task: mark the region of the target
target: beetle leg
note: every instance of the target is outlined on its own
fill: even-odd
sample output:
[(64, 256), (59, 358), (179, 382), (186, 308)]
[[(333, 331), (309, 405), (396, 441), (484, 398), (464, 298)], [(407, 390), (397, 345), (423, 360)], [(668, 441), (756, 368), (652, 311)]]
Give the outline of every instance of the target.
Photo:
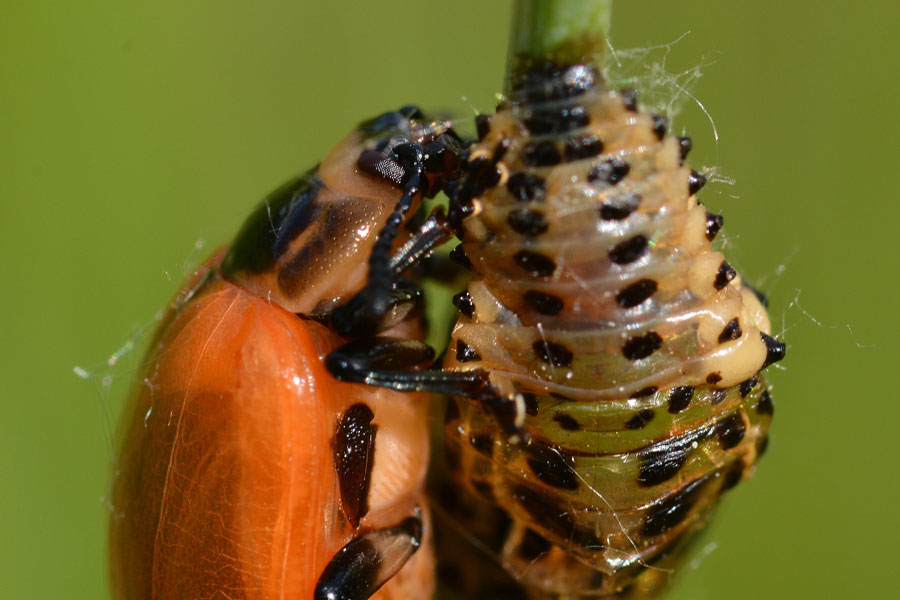
[(395, 527), (371, 531), (348, 542), (332, 559), (326, 566), (318, 580), (314, 594), (314, 600), (364, 600), (371, 597), (381, 586), (398, 572), (420, 546), (423, 532), (423, 524), (421, 518), (417, 515), (405, 519)]
[(524, 417), (524, 400), (510, 398), (500, 394), (490, 385), (488, 372), (480, 369), (472, 369), (461, 371), (443, 371), (437, 365), (432, 369), (421, 371), (413, 369), (433, 360), (434, 352), (429, 346), (417, 341), (380, 336), (349, 342), (330, 353), (325, 360), (326, 367), (335, 378), (342, 381), (385, 387), (399, 391), (429, 392), (469, 398), (481, 404), (496, 417), (501, 426), (511, 435), (526, 436), (520, 429)]
[(397, 251), (391, 259), (389, 266), (395, 276), (416, 264), (420, 263), (430, 255), (434, 248), (449, 240), (454, 235), (442, 207), (438, 206), (431, 213), (418, 230), (409, 241)]

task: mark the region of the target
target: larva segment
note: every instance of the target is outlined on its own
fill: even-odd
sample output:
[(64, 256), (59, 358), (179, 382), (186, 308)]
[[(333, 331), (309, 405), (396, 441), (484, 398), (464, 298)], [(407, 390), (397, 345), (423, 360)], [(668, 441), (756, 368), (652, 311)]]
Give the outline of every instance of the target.
[(572, 598), (609, 596), (649, 598), (665, 585), (665, 578), (649, 564), (671, 564), (696, 531), (703, 527), (722, 493), (750, 474), (764, 447), (771, 418), (771, 397), (758, 371), (784, 355), (784, 345), (771, 338), (765, 308), (711, 243), (724, 221), (701, 206), (696, 196), (706, 179), (683, 162), (691, 140), (666, 136), (667, 120), (639, 110), (633, 93), (608, 91), (593, 78), (571, 76), (579, 66), (557, 70), (561, 83), (545, 85), (538, 94), (520, 90), (489, 119), (479, 119), (479, 141), (473, 147), (450, 212), (462, 244), (454, 253), (473, 271), (473, 281), (455, 301), (461, 312), (443, 367), (450, 372), (486, 372), (491, 388), (518, 406), (519, 436), (480, 403), (459, 399), (445, 430), (458, 477), (474, 496), (504, 508), (513, 524), (503, 550), (503, 561), (535, 597)]

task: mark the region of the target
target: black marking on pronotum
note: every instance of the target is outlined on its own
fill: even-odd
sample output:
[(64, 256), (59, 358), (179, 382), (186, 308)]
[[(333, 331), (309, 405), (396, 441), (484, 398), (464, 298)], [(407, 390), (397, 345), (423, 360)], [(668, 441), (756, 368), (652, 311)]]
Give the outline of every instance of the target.
[(655, 414), (652, 409), (643, 409), (636, 414), (629, 420), (625, 423), (625, 427), (630, 430), (637, 430), (642, 429), (653, 420)]
[(637, 112), (638, 108), (638, 96), (636, 91), (632, 88), (628, 88), (620, 91), (624, 105), (626, 109), (632, 112)]
[(759, 332), (767, 350), (767, 356), (761, 368), (765, 368), (770, 365), (783, 359), (786, 353), (786, 346), (784, 343), (780, 342), (763, 332)]
[(538, 142), (531, 142), (526, 145), (522, 153), (522, 159), (525, 164), (529, 166), (539, 167), (554, 166), (560, 163), (562, 159), (558, 149), (552, 141), (540, 141)]
[(718, 268), (713, 285), (716, 290), (721, 290), (728, 285), (728, 283), (734, 279), (737, 275), (736, 270), (731, 267), (724, 259)]
[(540, 442), (534, 441), (526, 447), (526, 462), (533, 473), (543, 482), (555, 488), (567, 490), (576, 490), (578, 486), (578, 479), (571, 461), (571, 457), (565, 457), (558, 451)]
[(683, 137), (678, 137), (677, 139), (679, 146), (679, 153), (682, 163), (686, 158), (689, 153), (692, 149), (693, 145), (692, 138), (685, 136)]
[(482, 360), (481, 356), (470, 346), (461, 340), (458, 339), (456, 347), (456, 360), (462, 363), (471, 362), (478, 362)]
[(641, 304), (651, 297), (657, 290), (657, 282), (651, 279), (641, 279), (620, 290), (616, 295), (617, 304), (622, 308), (632, 308)]
[(617, 184), (627, 176), (630, 170), (630, 164), (619, 158), (605, 159), (599, 164), (592, 167), (589, 171), (587, 177), (589, 182), (603, 181), (611, 185)]
[(682, 523), (693, 507), (696, 500), (696, 495), (706, 482), (706, 478), (702, 478), (685, 485), (684, 487), (655, 504), (648, 510), (647, 515), (641, 529), (641, 534), (647, 537), (652, 537), (660, 535)]
[(534, 109), (523, 121), (530, 134), (535, 135), (541, 135), (560, 134), (585, 127), (590, 121), (584, 105), (575, 105), (573, 106), (565, 106), (549, 109)]
[(567, 139), (564, 146), (564, 155), (567, 162), (591, 158), (595, 157), (603, 152), (603, 144), (599, 137), (595, 135), (589, 135), (580, 137), (572, 137)]
[(707, 181), (706, 177), (702, 174), (695, 171), (691, 171), (688, 181), (688, 187), (689, 195), (694, 195), (704, 187)]
[(715, 426), (714, 433), (720, 444), (720, 447), (724, 450), (728, 450), (738, 445), (742, 440), (746, 431), (746, 426), (741, 415), (737, 412), (717, 422)]
[(537, 176), (524, 172), (517, 172), (510, 175), (506, 185), (509, 192), (516, 200), (524, 202), (529, 201), (539, 201), (543, 199), (545, 194), (545, 183), (543, 179)]
[(669, 120), (667, 117), (659, 115), (653, 115), (652, 120), (653, 118), (652, 129), (659, 140), (662, 140), (664, 138), (669, 126)]
[(735, 317), (730, 320), (723, 329), (718, 338), (718, 342), (721, 344), (731, 341), (739, 340), (742, 337), (743, 333), (739, 323), (739, 318)]
[(613, 263), (621, 265), (632, 263), (641, 257), (648, 248), (649, 242), (646, 236), (639, 234), (620, 243), (612, 247), (608, 253), (610, 259)]
[(623, 355), (630, 360), (639, 360), (648, 357), (661, 347), (662, 343), (662, 338), (655, 332), (651, 331), (643, 335), (633, 337), (627, 340), (623, 347)]
[(556, 367), (566, 367), (570, 365), (574, 357), (573, 352), (561, 344), (541, 339), (536, 341), (532, 345), (532, 349), (536, 357), (542, 361)]
[(553, 421), (557, 422), (562, 429), (568, 431), (579, 431), (581, 427), (580, 423), (570, 415), (557, 410), (553, 417)]
[(475, 117), (475, 121), (477, 136), (479, 142), (483, 140), (487, 135), (490, 131), (490, 116), (486, 114), (480, 114)]
[(556, 269), (556, 265), (554, 261), (548, 257), (539, 253), (526, 250), (520, 250), (512, 257), (517, 265), (535, 277), (548, 277), (554, 273)]
[(564, 305), (562, 300), (553, 295), (533, 290), (528, 290), (523, 295), (524, 300), (533, 308), (538, 312), (544, 315), (556, 315), (560, 313)]
[[(616, 221), (625, 219), (633, 213), (639, 206), (641, 199), (640, 195), (634, 192), (630, 192), (622, 195), (608, 198), (605, 200), (599, 211), (600, 217), (605, 220), (611, 220)], [(637, 245), (630, 249), (626, 247), (622, 247), (622, 252), (638, 252), (634, 258), (629, 259), (627, 254), (620, 255), (619, 259), (626, 262), (631, 262), (637, 258), (643, 250), (640, 246), (640, 239), (644, 240), (644, 247), (646, 247), (646, 238), (643, 236), (637, 236), (630, 241)], [(623, 242), (614, 248), (617, 248), (629, 242)], [(620, 261), (612, 259), (616, 262)]]
[(677, 414), (684, 411), (689, 405), (694, 393), (694, 386), (680, 386), (672, 388), (668, 400), (668, 412), (672, 414)]
[(453, 248), (449, 254), (449, 258), (455, 263), (464, 268), (469, 270), (473, 270), (473, 265), (464, 250), (462, 244), (459, 244)]
[(479, 452), (489, 458), (493, 456), (494, 444), (493, 436), (488, 432), (480, 432), (476, 434), (470, 434), (469, 439), (470, 444)]
[(457, 294), (452, 297), (452, 304), (458, 309), (460, 313), (469, 318), (473, 318), (475, 311), (475, 307), (471, 296), (467, 289)]
[[(415, 517), (409, 517), (393, 528), (373, 531), (353, 539), (339, 551), (326, 566), (318, 580), (312, 600), (365, 600), (371, 597), (406, 561), (418, 548), (421, 542), (423, 531), (422, 521)], [(397, 544), (399, 539), (403, 539), (403, 543)]]
[(540, 211), (524, 208), (518, 208), (509, 212), (507, 218), (507, 222), (514, 231), (531, 238), (547, 231), (549, 225)]
[(722, 215), (715, 214), (707, 211), (706, 216), (706, 237), (708, 241), (712, 241), (720, 230), (724, 223), (724, 219)]
[(368, 509), (368, 493), (374, 458), (374, 449), (377, 427), (371, 423), (374, 417), (372, 410), (366, 404), (358, 403), (348, 408), (339, 420), (332, 443), (333, 457), (341, 494), (341, 504), (345, 515), (350, 523), (356, 528)]
[(564, 540), (569, 540), (575, 529), (574, 519), (569, 510), (555, 502), (545, 494), (524, 485), (515, 485), (510, 491), (511, 496), (534, 520), (535, 524), (552, 534)]
[(773, 415), (774, 411), (774, 404), (771, 395), (767, 389), (764, 389), (761, 394), (755, 408), (758, 414), (763, 415)]

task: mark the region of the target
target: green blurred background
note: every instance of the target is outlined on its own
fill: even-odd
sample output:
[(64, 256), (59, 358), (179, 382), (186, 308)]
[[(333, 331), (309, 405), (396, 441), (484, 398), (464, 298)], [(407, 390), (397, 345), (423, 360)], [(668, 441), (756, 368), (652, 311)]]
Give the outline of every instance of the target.
[[(6, 0), (0, 27), (0, 238), (3, 325), (0, 352), (0, 595), (4, 598), (105, 599), (104, 538), (111, 433), (139, 351), (109, 367), (107, 358), (129, 341), (141, 346), (155, 315), (178, 286), (187, 268), (229, 237), (260, 196), (311, 163), (362, 117), (412, 101), (469, 117), (475, 109), (490, 110), (500, 89), (510, 2), (267, 2), (261, 9), (241, 2), (160, 2), (145, 7), (110, 1), (22, 3)], [(754, 479), (729, 497), (672, 598), (874, 598), (893, 588), (899, 529), (896, 434), (900, 403), (887, 373), (897, 366), (897, 195), (889, 182), (898, 169), (898, 73), (900, 6), (893, 0), (850, 3), (772, 0), (751, 2), (619, 0), (614, 18), (614, 44), (621, 49), (680, 41), (668, 50), (650, 53), (673, 73), (706, 64), (693, 93), (713, 116), (720, 139), (697, 104), (686, 101), (673, 129), (694, 136), (693, 163), (717, 167), (737, 184), (710, 184), (703, 199), (726, 217), (728, 259), (771, 296), (775, 330), (789, 345), (788, 359), (771, 374), (777, 405), (771, 447)]]

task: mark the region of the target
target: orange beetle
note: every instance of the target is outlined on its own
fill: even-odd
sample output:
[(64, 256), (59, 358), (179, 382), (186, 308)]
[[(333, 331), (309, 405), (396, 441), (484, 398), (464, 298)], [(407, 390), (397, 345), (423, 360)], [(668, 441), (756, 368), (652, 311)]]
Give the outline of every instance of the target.
[[(418, 339), (421, 335), (415, 311), (419, 290), (399, 274), (450, 233), (439, 211), (427, 218), (415, 239), (403, 245), (399, 230), (424, 196), (437, 192), (454, 166), (459, 142), (446, 122), (429, 120), (411, 106), (366, 122), (333, 149), (319, 166), (275, 191), (251, 215), (229, 250), (215, 254), (176, 298), (155, 337), (123, 422), (111, 495), (110, 558), (113, 597), (117, 600), (196, 598), (332, 600), (429, 598), (434, 590), (429, 520), (422, 493), (428, 450), (426, 401), (391, 390), (338, 382), (325, 371), (324, 358), (336, 346), (391, 330), (392, 359), (408, 364), (430, 361), (431, 353)], [(340, 306), (356, 293), (356, 305)]]

